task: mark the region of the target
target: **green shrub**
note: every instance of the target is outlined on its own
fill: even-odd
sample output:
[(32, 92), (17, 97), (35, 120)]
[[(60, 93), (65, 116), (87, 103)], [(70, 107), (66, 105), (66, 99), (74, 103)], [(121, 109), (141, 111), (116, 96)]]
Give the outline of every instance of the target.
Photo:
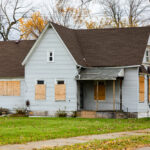
[(0, 115), (7, 114), (11, 113), (9, 111), (9, 109), (5, 108), (0, 108)]
[(62, 110), (58, 110), (56, 113), (56, 116), (59, 117), (67, 117), (67, 115), (66, 111)]
[(73, 111), (71, 116), (72, 118), (76, 118), (77, 116), (77, 112), (75, 111)]

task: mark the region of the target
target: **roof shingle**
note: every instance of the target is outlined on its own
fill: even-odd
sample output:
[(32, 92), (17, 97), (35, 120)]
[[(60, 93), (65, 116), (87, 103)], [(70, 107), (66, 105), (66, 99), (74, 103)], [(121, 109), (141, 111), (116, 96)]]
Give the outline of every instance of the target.
[(80, 30), (69, 29), (65, 27), (52, 23), (53, 26), (56, 30), (71, 53), (72, 55), (79, 65), (86, 67), (111, 67), (124, 66), (141, 65), (143, 60), (145, 50), (147, 45), (148, 39), (150, 32), (150, 27), (143, 27), (127, 28), (123, 28), (115, 29), (117, 28), (109, 29), (96, 29), (88, 30), (84, 29)]
[(1, 41), (0, 44), (0, 75), (1, 79), (3, 77), (23, 77), (24, 75), (24, 68), (21, 64), (23, 60), (33, 45), (35, 41), (28, 41), (27, 40), (18, 42), (12, 41), (5, 41), (7, 42)]

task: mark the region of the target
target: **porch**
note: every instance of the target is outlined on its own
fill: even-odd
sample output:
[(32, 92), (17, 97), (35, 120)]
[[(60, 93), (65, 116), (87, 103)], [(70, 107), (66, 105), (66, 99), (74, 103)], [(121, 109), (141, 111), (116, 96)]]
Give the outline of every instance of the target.
[(109, 116), (109, 118), (113, 118), (116, 113), (128, 112), (128, 108), (127, 108), (123, 105), (122, 98), (122, 86), (124, 74), (124, 70), (122, 69), (102, 68), (94, 68), (89, 69), (81, 70), (80, 75), (76, 77), (78, 85), (78, 110), (82, 115), (80, 116), (88, 116), (88, 114), (91, 119), (95, 116), (102, 118), (102, 116)]

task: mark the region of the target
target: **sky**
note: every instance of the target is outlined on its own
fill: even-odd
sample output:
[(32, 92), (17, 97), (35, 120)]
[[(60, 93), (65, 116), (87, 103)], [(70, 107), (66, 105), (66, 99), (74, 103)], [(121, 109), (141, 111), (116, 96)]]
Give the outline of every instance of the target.
[[(42, 15), (47, 16), (48, 16), (48, 9), (47, 11), (45, 5), (49, 5), (49, 2), (52, 1), (57, 1), (55, 0), (25, 0), (27, 1), (23, 0), (23, 2), (27, 3), (29, 2), (30, 4), (31, 2), (34, 8), (34, 11), (38, 11), (38, 10), (40, 11)], [(91, 15), (92, 13), (93, 15), (92, 19), (95, 21), (100, 20), (101, 17), (103, 17), (102, 7), (100, 7), (100, 5), (96, 3), (92, 3), (90, 6)], [(67, 1), (71, 1), (71, 2), (73, 5), (74, 6), (80, 5), (76, 2), (81, 0), (69, 0)], [(123, 8), (125, 5), (125, 1), (128, 1), (126, 0), (120, 0), (120, 1), (122, 5)], [(148, 12), (146, 12), (144, 16), (141, 17), (145, 17), (150, 16), (150, 11)], [(150, 4), (149, 0), (145, 0), (145, 3), (150, 5)], [(14, 39), (14, 34), (12, 36)], [(92, 0), (95, 1), (97, 0)], [(30, 17), (29, 15), (28, 17)]]
[[(29, 0), (27, 1), (32, 1), (33, 5), (34, 6), (40, 8), (39, 10), (44, 14), (46, 15), (47, 13), (47, 11), (44, 6), (47, 5), (49, 5), (49, 2), (54, 0)], [(91, 13), (95, 15), (93, 16), (99, 17), (103, 16), (102, 6), (101, 8), (100, 5), (97, 3), (96, 2), (98, 0), (92, 0), (95, 1), (94, 3), (91, 3), (90, 8)], [(127, 0), (120, 0), (120, 2), (122, 5), (122, 7), (125, 7), (125, 4)], [(76, 5), (78, 4), (77, 1), (79, 0), (70, 0), (72, 4)], [(150, 16), (150, 11), (148, 12), (146, 12), (144, 17)], [(150, 4), (149, 0), (145, 0), (145, 4), (150, 5)]]

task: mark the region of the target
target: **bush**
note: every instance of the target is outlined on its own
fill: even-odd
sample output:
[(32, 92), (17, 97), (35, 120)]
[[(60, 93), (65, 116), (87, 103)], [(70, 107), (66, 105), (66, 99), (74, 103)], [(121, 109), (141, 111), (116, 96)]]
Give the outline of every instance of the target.
[(75, 111), (73, 111), (71, 115), (72, 118), (76, 118), (77, 116), (77, 112)]
[(6, 114), (5, 115), (9, 114), (9, 109), (5, 108), (0, 108), (0, 115)]
[(58, 112), (57, 110), (56, 116), (59, 117), (67, 117), (67, 115), (66, 111), (60, 110)]
[(27, 112), (25, 108), (17, 108), (16, 111), (16, 113), (10, 116), (15, 117), (22, 117), (27, 116)]

